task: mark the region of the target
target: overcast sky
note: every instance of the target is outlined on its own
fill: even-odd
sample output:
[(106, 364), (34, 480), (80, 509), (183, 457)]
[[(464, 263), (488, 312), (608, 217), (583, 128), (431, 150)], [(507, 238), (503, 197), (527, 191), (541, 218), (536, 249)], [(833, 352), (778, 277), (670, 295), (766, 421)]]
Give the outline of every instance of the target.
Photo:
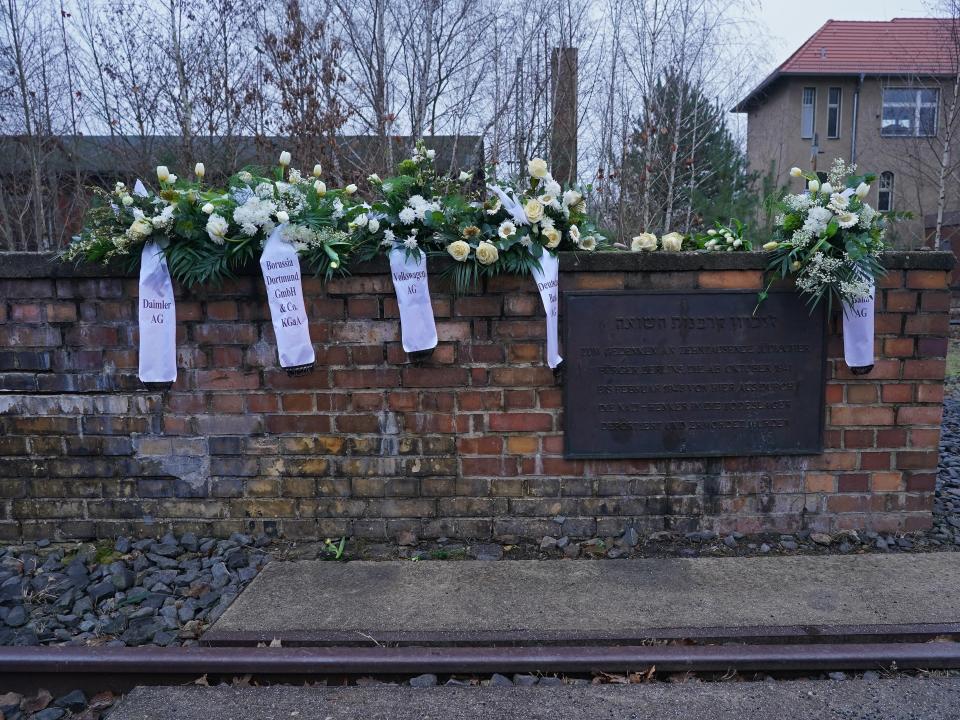
[(760, 19), (766, 24), (772, 34), (771, 67), (765, 69), (764, 75), (782, 62), (828, 19), (847, 20), (888, 20), (898, 17), (924, 17), (934, 15), (930, 10), (930, 0), (847, 0), (840, 2), (833, 0), (759, 0), (761, 7)]

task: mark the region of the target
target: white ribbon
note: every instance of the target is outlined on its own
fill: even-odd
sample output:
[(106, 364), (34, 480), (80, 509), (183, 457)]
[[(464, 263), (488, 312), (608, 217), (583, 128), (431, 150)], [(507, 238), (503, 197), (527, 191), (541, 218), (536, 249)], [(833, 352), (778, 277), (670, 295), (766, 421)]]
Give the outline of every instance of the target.
[(494, 194), (500, 199), (503, 206), (511, 216), (516, 224), (521, 225), (528, 225), (529, 221), (527, 217), (523, 206), (517, 201), (515, 196), (508, 196), (506, 192), (500, 188), (492, 185), (487, 185), (488, 190)]
[(556, 368), (562, 361), (558, 348), (559, 283), (559, 257), (544, 250), (539, 260), (540, 269), (533, 268), (532, 273), (542, 300), (546, 316), (547, 363), (550, 368)]
[[(171, 382), (176, 380), (177, 374), (176, 349), (176, 316), (174, 292), (165, 255), (161, 246), (156, 241), (149, 241), (142, 247), (138, 297), (139, 342), (139, 363), (138, 376), (142, 382)], [(141, 180), (137, 179), (132, 193), (143, 198), (148, 194)]]
[(165, 255), (156, 241), (145, 242), (142, 250), (139, 283), (138, 313), (139, 317), (139, 379), (144, 382), (173, 382), (177, 377), (176, 344), (176, 314), (173, 287)]
[(843, 303), (843, 321), (844, 355), (846, 364), (851, 368), (866, 367), (874, 364), (874, 332), (875, 286), (871, 279), (870, 293), (868, 298), (857, 301), (851, 304)]
[(436, 347), (438, 339), (429, 291), (426, 257), (422, 252), (419, 258), (408, 257), (404, 248), (394, 248), (389, 254), (391, 273), (396, 294), (401, 320), (402, 345), (405, 352), (410, 353), (430, 349)]
[(279, 356), (280, 365), (285, 368), (295, 368), (312, 365), (315, 361), (315, 353), (310, 337), (303, 293), (299, 258), (293, 246), (283, 239), (284, 224), (273, 229), (266, 243), (260, 259)]

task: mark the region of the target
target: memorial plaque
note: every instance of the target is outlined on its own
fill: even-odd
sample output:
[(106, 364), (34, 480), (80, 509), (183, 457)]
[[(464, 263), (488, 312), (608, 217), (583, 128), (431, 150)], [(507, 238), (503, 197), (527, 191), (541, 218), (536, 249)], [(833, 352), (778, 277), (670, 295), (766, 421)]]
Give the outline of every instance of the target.
[(620, 458), (802, 454), (821, 453), (824, 414), (825, 340), (825, 314), (820, 307), (811, 314), (804, 298), (794, 292), (772, 292), (755, 313), (757, 292), (622, 292), (565, 292), (562, 316), (565, 329), (564, 424), (566, 458)]

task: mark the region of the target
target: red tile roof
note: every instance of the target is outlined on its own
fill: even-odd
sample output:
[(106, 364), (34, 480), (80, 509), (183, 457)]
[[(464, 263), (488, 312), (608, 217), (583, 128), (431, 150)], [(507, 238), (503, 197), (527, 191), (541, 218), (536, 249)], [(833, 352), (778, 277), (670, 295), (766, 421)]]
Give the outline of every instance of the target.
[(957, 40), (952, 32), (954, 20), (947, 18), (897, 18), (890, 21), (845, 21), (829, 20), (743, 100), (733, 110), (739, 112), (746, 111), (762, 92), (783, 75), (858, 75), (862, 73), (866, 75), (948, 75), (956, 72), (958, 61)]

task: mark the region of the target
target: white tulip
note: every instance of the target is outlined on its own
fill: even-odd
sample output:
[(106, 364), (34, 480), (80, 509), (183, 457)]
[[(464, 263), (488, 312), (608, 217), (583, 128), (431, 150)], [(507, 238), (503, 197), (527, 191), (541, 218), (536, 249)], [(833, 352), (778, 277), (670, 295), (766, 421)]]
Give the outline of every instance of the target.
[(171, 173), (168, 177), (168, 182), (172, 184), (176, 182), (178, 178), (176, 175)]
[(820, 190), (820, 185), (819, 181), (814, 179), (809, 181), (808, 188), (811, 193), (816, 193)]
[(314, 165), (313, 170), (313, 176), (318, 178), (321, 176), (322, 172), (322, 167), (320, 163), (318, 163)]
[(855, 191), (856, 196), (862, 200), (864, 198), (869, 194), (871, 187), (869, 184), (864, 183), (860, 183), (857, 187)]
[(208, 202), (202, 206), (202, 212), (208, 215), (212, 214), (214, 210), (213, 204)]
[(170, 174), (168, 169), (166, 165), (161, 165), (156, 168), (157, 177), (160, 182), (166, 182), (169, 180)]
[(326, 193), (326, 186), (323, 181), (317, 180), (314, 184), (315, 192), (316, 190), (317, 195), (323, 197)]
[(798, 167), (792, 167), (789, 172), (790, 176), (793, 177), (801, 177), (802, 175), (802, 170)]
[(348, 184), (344, 189), (345, 193), (349, 195), (350, 195), (354, 194), (357, 190), (357, 186), (354, 184)]
[(289, 222), (289, 214), (285, 211), (281, 210), (276, 213), (276, 217), (279, 223), (285, 223)]
[(762, 246), (763, 250), (767, 251), (771, 251), (775, 249), (779, 246), (779, 243), (775, 241), (771, 241), (766, 243)]
[(195, 174), (198, 179), (203, 179), (205, 172), (205, 167), (202, 162), (198, 162), (195, 166)]
[(374, 174), (369, 175), (367, 179), (372, 184), (378, 184), (382, 183), (382, 179), (380, 177), (377, 173), (372, 173)]
[(468, 182), (472, 178), (472, 174), (462, 170), (459, 174), (459, 182)]
[(833, 187), (828, 181), (821, 186), (820, 191), (825, 195), (831, 195), (833, 192)]
[(284, 167), (290, 166), (291, 158), (291, 154), (287, 151), (281, 151), (279, 158), (279, 164)]

